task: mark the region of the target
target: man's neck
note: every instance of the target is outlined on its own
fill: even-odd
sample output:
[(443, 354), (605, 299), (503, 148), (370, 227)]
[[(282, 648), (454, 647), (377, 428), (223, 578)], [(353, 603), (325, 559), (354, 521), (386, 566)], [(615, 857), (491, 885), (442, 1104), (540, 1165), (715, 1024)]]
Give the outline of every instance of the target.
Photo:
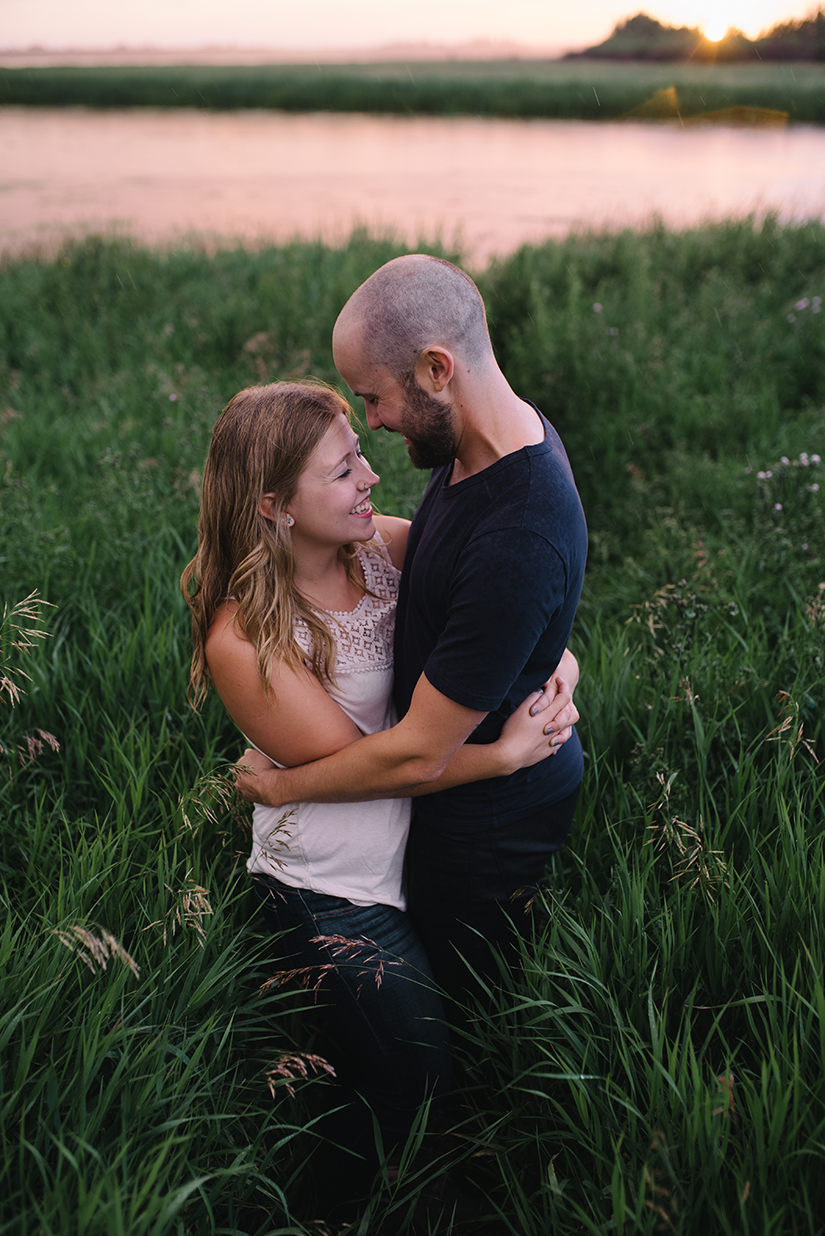
[(449, 484), (455, 484), (481, 472), (506, 456), (527, 446), (541, 443), (544, 439), (544, 426), (535, 409), (517, 396), (507, 385), (506, 392), (500, 392), (500, 398), (494, 401), (487, 398), (473, 403), (471, 411), (462, 416), (453, 469)]

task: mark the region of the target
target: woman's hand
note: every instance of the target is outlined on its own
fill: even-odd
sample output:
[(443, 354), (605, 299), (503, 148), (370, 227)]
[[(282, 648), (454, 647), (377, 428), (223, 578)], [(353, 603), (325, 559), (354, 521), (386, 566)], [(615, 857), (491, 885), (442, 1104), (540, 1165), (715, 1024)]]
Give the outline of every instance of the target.
[[(579, 718), (569, 685), (561, 678), (552, 680), (552, 698), (545, 702), (550, 684), (546, 684), (543, 692), (535, 692), (528, 696), (504, 724), (498, 742), (509, 772), (534, 765), (557, 752), (560, 747), (572, 735), (572, 727)], [(539, 712), (533, 712), (537, 703), (541, 706)]]
[(269, 801), (266, 790), (266, 783), (273, 773), (277, 773), (277, 766), (262, 753), (255, 748), (247, 748), (235, 763), (235, 785), (239, 794), (248, 801), (267, 806), (278, 806), (279, 804)]
[[(571, 702), (573, 693), (579, 681), (580, 673), (577, 660), (567, 647), (554, 673), (549, 680), (545, 683), (539, 698), (533, 706), (533, 712), (537, 714), (546, 710), (553, 705), (553, 709), (546, 720), (552, 719), (556, 713), (562, 711), (564, 705), (558, 703), (559, 693), (568, 694)], [(577, 713), (575, 719), (567, 724), (574, 724), (579, 718)]]
[(552, 736), (555, 751), (572, 736), (573, 726), (580, 720), (580, 714), (572, 698), (574, 686), (558, 673), (544, 685), (538, 705), (532, 705), (531, 712), (536, 718), (544, 721), (545, 733)]
[(542, 691), (530, 695), (506, 721), (498, 741), (504, 745), (502, 753), (508, 760), (513, 761), (511, 771), (536, 764), (548, 756), (555, 754), (572, 735), (572, 728), (579, 719), (579, 713), (573, 701), (573, 692), (579, 680), (579, 667), (575, 656), (566, 648), (553, 676), (544, 685)]

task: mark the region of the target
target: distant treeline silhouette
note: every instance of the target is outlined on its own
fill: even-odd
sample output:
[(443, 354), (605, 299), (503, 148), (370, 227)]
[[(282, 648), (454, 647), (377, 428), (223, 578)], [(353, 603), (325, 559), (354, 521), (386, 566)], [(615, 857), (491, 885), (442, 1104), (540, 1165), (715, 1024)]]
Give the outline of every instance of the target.
[(624, 60), (730, 62), (761, 60), (768, 61), (825, 61), (825, 11), (820, 7), (804, 18), (778, 24), (755, 40), (748, 39), (741, 31), (731, 28), (720, 41), (708, 40), (699, 28), (667, 26), (643, 12), (617, 24), (607, 40), (580, 53), (570, 53), (569, 58), (591, 58)]

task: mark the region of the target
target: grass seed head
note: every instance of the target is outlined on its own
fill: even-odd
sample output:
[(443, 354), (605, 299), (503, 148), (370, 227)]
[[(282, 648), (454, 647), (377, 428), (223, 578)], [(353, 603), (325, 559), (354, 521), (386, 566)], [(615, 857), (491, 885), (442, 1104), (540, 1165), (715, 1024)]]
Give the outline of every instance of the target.
[(209, 890), (191, 881), (191, 873), (187, 872), (183, 887), (173, 891), (169, 886), (165, 885), (167, 891), (175, 900), (163, 918), (147, 925), (143, 930), (159, 926), (163, 926), (163, 942), (165, 946), (169, 938), (175, 936), (178, 928), (190, 929), (195, 931), (200, 947), (204, 947), (206, 935), (204, 925), (204, 919), (214, 914), (209, 899)]
[(37, 592), (33, 591), (22, 601), (10, 607), (7, 603), (0, 618), (0, 700), (5, 696), (7, 702), (14, 708), (25, 690), (21, 683), (30, 681), (30, 676), (13, 662), (12, 653), (16, 652), (23, 656), (29, 655), (38, 640), (47, 639), (48, 633), (42, 627), (44, 607), (54, 608), (50, 604), (37, 596)]
[(139, 966), (111, 933), (99, 927), (96, 933), (78, 923), (63, 929), (55, 929), (52, 933), (94, 973), (107, 969), (109, 960), (116, 959), (129, 968), (135, 976), (139, 977)]
[(237, 794), (234, 778), (235, 764), (226, 764), (199, 778), (188, 792), (178, 798), (184, 830), (196, 836), (203, 825), (208, 824), (217, 830), (225, 846), (230, 837), (230, 831), (220, 827), (227, 820), (240, 829), (247, 838), (251, 832), (251, 806)]
[(774, 697), (780, 705), (779, 711), (781, 719), (780, 724), (769, 733), (767, 741), (780, 743), (788, 747), (791, 760), (795, 757), (800, 747), (804, 747), (816, 763), (820, 762), (810, 742), (804, 738), (804, 725), (799, 719), (800, 704), (792, 698), (789, 692), (781, 690)]
[(647, 844), (653, 846), (657, 854), (670, 858), (672, 873), (670, 882), (690, 880), (690, 888), (699, 888), (712, 904), (715, 900), (715, 895), (720, 887), (729, 888), (728, 870), (721, 851), (707, 849), (704, 822), (700, 814), (698, 829), (672, 812), (670, 801), (671, 788), (676, 774), (671, 774), (667, 780), (662, 773), (657, 773), (657, 779), (661, 787), (660, 797), (649, 809), (653, 816), (648, 828)]
[(295, 1090), (292, 1083), (298, 1079), (307, 1080), (311, 1074), (325, 1074), (334, 1078), (336, 1074), (332, 1065), (321, 1056), (309, 1053), (284, 1054), (266, 1073), (267, 1085), (274, 1100), (279, 1083), (283, 1083), (291, 1098), (295, 1098)]

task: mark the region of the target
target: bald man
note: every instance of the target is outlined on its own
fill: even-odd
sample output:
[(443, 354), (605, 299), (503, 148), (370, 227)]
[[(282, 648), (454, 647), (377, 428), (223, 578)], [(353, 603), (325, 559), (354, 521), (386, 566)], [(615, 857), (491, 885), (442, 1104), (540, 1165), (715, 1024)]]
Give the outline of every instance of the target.
[[(505, 720), (530, 693), (547, 688), (539, 709), (568, 674), (574, 687), (578, 672), (566, 649), (583, 581), (587, 544), (584, 515), (561, 440), (537, 408), (513, 392), (493, 355), (482, 298), (470, 277), (448, 262), (421, 254), (389, 261), (356, 290), (340, 314), (333, 333), (334, 363), (355, 396), (363, 397), (369, 426), (403, 434), (413, 464), (434, 471), (409, 532), (398, 603), (395, 660), (398, 724), (303, 768), (272, 770), (257, 752), (242, 757), (259, 775), (238, 777), (239, 790), (248, 797), (277, 807), (296, 801), (355, 801), (412, 794), (436, 780), (460, 745), (494, 742)], [(551, 854), (561, 847), (571, 826), (582, 775), (582, 751), (575, 731), (550, 759), (506, 777), (456, 787), (416, 798), (409, 847), (409, 905), (440, 984), (459, 999), (468, 981), (465, 960), (481, 975), (493, 968), (489, 945), (506, 946), (514, 923), (522, 929), (526, 906)], [(557, 731), (577, 716), (573, 704), (556, 722)]]

